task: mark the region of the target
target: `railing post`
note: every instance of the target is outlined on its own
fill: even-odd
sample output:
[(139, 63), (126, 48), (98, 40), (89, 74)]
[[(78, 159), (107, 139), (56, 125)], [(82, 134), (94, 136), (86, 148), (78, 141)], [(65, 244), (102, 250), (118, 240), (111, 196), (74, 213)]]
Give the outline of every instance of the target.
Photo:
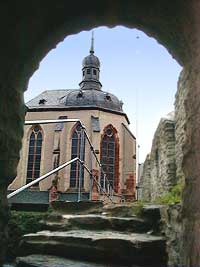
[[(93, 177), (91, 172), (90, 177), (90, 191), (89, 200), (92, 200), (93, 184)], [(92, 170), (91, 171), (92, 173)]]
[(93, 169), (92, 172), (92, 178), (94, 178), (93, 180), (92, 195), (92, 199), (93, 201), (98, 200), (99, 200), (100, 195), (99, 190), (100, 192), (100, 187), (99, 189), (100, 184), (98, 182), (99, 171), (95, 169)]
[(92, 153), (92, 149), (90, 146), (90, 172), (91, 170), (90, 177), (90, 192), (89, 199), (92, 200), (92, 196), (93, 186), (93, 177), (92, 170), (93, 166), (92, 161), (92, 157), (93, 151)]
[[(102, 186), (101, 179), (102, 181), (102, 165), (100, 163), (99, 170), (99, 174), (98, 181), (101, 186)], [(100, 193), (101, 193), (101, 192), (100, 191)]]
[(112, 200), (113, 198), (113, 188), (111, 188), (110, 192), (110, 196)]
[(79, 179), (78, 194), (78, 202), (81, 201), (81, 194), (82, 182), (82, 178), (84, 169), (82, 165), (82, 163), (84, 159), (84, 136), (85, 136), (84, 132), (84, 128), (82, 126), (80, 136), (80, 160), (81, 162), (79, 164)]
[(106, 186), (106, 174), (104, 172), (103, 177), (104, 177), (103, 180), (104, 178), (103, 183), (103, 188), (105, 192)]
[(108, 195), (110, 195), (110, 185), (108, 183)]

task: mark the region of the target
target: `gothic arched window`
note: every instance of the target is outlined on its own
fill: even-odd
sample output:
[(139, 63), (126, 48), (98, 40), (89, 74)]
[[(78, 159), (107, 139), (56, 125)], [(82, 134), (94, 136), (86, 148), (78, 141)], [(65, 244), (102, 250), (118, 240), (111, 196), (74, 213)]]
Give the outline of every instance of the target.
[[(119, 143), (116, 130), (112, 125), (108, 125), (104, 130), (104, 131), (101, 142), (101, 162), (103, 171), (105, 172), (108, 179), (113, 188), (114, 188), (115, 192), (118, 192), (119, 180)], [(101, 183), (103, 183), (103, 174), (101, 178)]]
[(33, 127), (31, 133), (30, 132), (29, 147), (28, 159), (27, 172), (27, 178), (26, 183), (28, 183), (32, 181), (40, 176), (40, 166), (41, 158), (42, 140), (42, 132), (41, 128), (37, 125), (38, 126)]
[[(72, 136), (71, 147), (71, 159), (78, 157), (81, 158), (80, 156), (81, 148), (80, 146), (81, 142), (81, 127), (80, 123), (78, 123), (73, 130)], [(79, 183), (79, 179), (80, 165), (78, 161), (71, 163), (70, 180), (70, 187), (73, 188), (78, 188)], [(81, 185), (83, 188), (84, 184), (84, 168), (85, 167), (81, 166), (82, 170), (82, 180), (81, 178), (82, 183)], [(85, 137), (84, 135), (83, 144), (83, 155), (82, 159), (84, 160), (85, 158)]]

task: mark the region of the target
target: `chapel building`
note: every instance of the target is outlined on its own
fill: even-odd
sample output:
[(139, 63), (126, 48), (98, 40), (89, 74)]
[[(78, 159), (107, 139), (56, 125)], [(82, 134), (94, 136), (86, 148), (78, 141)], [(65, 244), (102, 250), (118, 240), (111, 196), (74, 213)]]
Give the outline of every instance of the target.
[[(93, 145), (98, 158), (107, 177), (114, 189), (115, 194), (123, 195), (126, 200), (135, 200), (136, 170), (136, 139), (129, 128), (129, 119), (122, 109), (123, 103), (114, 95), (102, 90), (102, 85), (99, 79), (100, 75), (100, 62), (97, 56), (94, 55), (93, 37), (92, 39), (90, 54), (82, 61), (82, 80), (79, 85), (79, 89), (69, 89), (49, 90), (45, 91), (27, 103), (26, 121), (56, 119), (61, 119), (65, 118), (72, 119), (79, 119), (84, 125), (91, 141)], [(14, 190), (32, 181), (62, 164), (76, 157), (80, 156), (80, 123), (64, 123), (28, 125), (24, 125), (24, 136), (16, 178), (9, 187), (9, 190)], [(59, 171), (56, 175), (52, 175), (35, 186), (28, 190), (41, 192), (48, 191), (51, 187), (56, 176), (58, 191), (68, 200), (68, 195), (77, 193), (79, 180), (79, 163), (76, 162), (71, 165)], [(99, 171), (99, 167), (95, 159), (90, 152), (90, 147), (86, 141), (84, 141), (84, 160), (90, 169)], [(84, 170), (82, 180), (82, 192), (89, 193), (90, 189), (90, 175)]]

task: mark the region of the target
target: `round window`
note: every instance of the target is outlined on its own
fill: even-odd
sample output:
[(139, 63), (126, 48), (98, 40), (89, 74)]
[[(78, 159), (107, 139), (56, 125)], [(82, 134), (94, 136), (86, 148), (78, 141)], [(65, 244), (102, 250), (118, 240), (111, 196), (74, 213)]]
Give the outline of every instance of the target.
[(34, 128), (34, 132), (39, 132), (40, 129), (39, 126), (35, 126)]
[(106, 135), (110, 137), (113, 135), (113, 132), (111, 128), (108, 128), (106, 131)]

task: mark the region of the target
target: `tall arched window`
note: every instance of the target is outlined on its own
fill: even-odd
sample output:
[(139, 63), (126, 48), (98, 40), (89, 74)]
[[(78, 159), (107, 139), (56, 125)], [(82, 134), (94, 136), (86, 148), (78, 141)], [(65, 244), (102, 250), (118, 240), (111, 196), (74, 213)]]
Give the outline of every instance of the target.
[[(115, 192), (118, 192), (119, 182), (119, 143), (116, 130), (112, 125), (108, 125), (104, 130), (104, 132), (102, 136), (101, 145), (101, 162), (103, 171), (105, 172), (108, 179), (113, 188), (114, 188)], [(101, 178), (101, 182), (103, 183), (103, 175)]]
[[(71, 159), (78, 157), (80, 158), (80, 154), (81, 148), (80, 146), (81, 142), (81, 127), (80, 123), (78, 123), (73, 130), (72, 136), (71, 151)], [(71, 164), (70, 179), (70, 187), (73, 188), (78, 188), (79, 184), (79, 179), (80, 165), (78, 161), (75, 162)], [(84, 184), (84, 168), (85, 167), (81, 166), (82, 170), (82, 183), (81, 185), (83, 188)], [(84, 135), (83, 146), (83, 161), (85, 158), (85, 137)]]
[(27, 172), (27, 178), (26, 183), (28, 183), (32, 181), (40, 176), (40, 166), (41, 158), (42, 140), (42, 131), (40, 127), (38, 125), (33, 128), (30, 134), (29, 147), (28, 159)]

